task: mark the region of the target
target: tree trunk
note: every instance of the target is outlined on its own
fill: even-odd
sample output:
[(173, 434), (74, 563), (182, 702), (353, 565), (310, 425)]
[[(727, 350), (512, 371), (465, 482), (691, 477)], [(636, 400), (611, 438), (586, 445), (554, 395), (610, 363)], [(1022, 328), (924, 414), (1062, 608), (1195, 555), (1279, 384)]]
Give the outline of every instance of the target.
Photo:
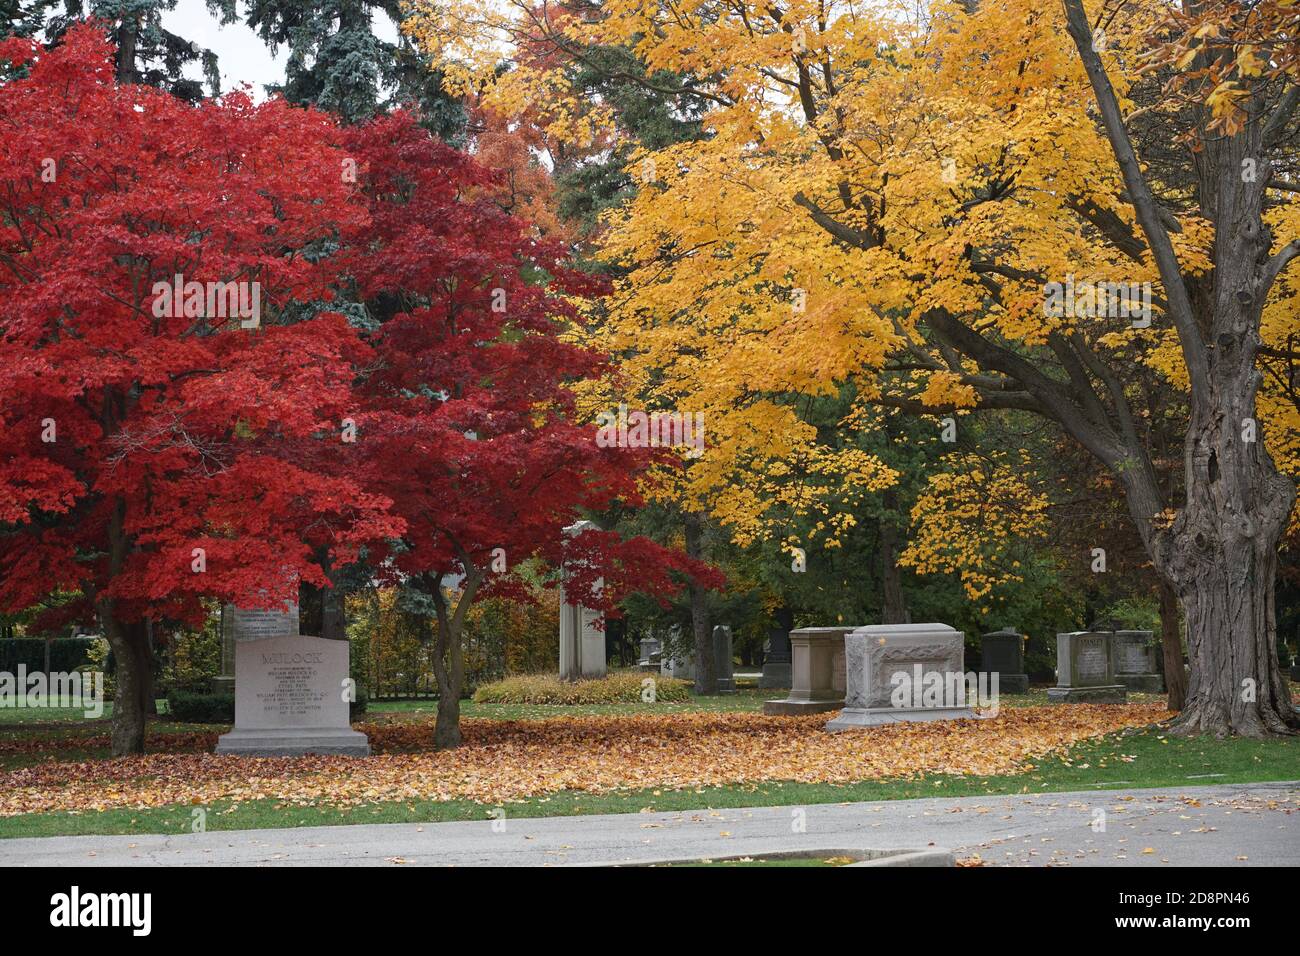
[[(694, 643), (695, 673), (695, 694), (700, 695), (716, 695), (718, 691), (717, 684), (717, 670), (714, 654), (711, 613), (709, 608), (707, 590), (692, 579), (689, 590), (691, 615)], [(703, 561), (703, 519), (697, 514), (687, 514), (685, 518), (685, 549), (688, 556)]]
[(462, 638), (465, 617), (485, 574), (463, 555), (462, 566), (467, 571), (462, 582), (463, 590), (454, 607), (450, 606), (441, 587), (441, 579), (425, 575), (424, 583), (432, 597), (437, 611), (438, 627), (433, 664), (439, 691), (439, 697), (434, 735), (435, 749), (448, 749), (460, 746), (462, 739), (460, 724), (460, 700), (464, 687), (464, 662)]
[(104, 603), (100, 610), (101, 622), (116, 661), (114, 709), (111, 724), (111, 747), (113, 757), (144, 754), (146, 713), (143, 707), (143, 692), (141, 675), (147, 671), (140, 666), (143, 659), (141, 650), (143, 631), (123, 624), (113, 617), (111, 603)]
[(139, 82), (139, 76), (136, 66), (136, 53), (139, 25), (138, 19), (125, 15), (117, 31), (116, 79), (120, 84), (130, 84)]
[(1225, 528), (1222, 535), (1200, 531), (1180, 546), (1188, 551), (1204, 545), (1194, 574), (1178, 576), (1178, 593), (1187, 618), (1190, 682), (1186, 701), (1172, 732), (1187, 736), (1203, 733), (1257, 737), (1293, 732), (1298, 723), (1287, 683), (1277, 658), (1274, 595), (1277, 536), (1267, 532), (1257, 538), (1233, 534)]
[[(1095, 44), (1082, 0), (1064, 0), (1068, 27), (1093, 88), (1100, 116), (1164, 288), (1166, 321), (1176, 329), (1187, 374), (1190, 415), (1184, 443), (1185, 502), (1171, 521), (1132, 422), (1120, 422), (1127, 431), (1126, 447), (1112, 448), (1113, 439), (1074, 423), (1074, 433), (1110, 463), (1125, 484), (1129, 506), (1158, 571), (1176, 590), (1186, 618), (1190, 676), (1187, 700), (1173, 727), (1174, 733), (1259, 736), (1292, 732), (1298, 721), (1277, 659), (1274, 596), (1277, 548), (1296, 496), (1294, 482), (1277, 472), (1257, 423), (1256, 398), (1262, 378), (1256, 364), (1263, 308), (1274, 282), (1296, 253), (1292, 243), (1273, 254), (1273, 237), (1262, 216), (1269, 175), (1246, 176), (1244, 170), (1269, 163), (1264, 99), (1254, 93), (1242, 105), (1250, 117), (1232, 136), (1208, 129), (1209, 111), (1200, 112), (1197, 148), (1191, 152), (1200, 217), (1214, 226), (1211, 270), (1185, 271), (1128, 135), (1120, 105)], [(1061, 420), (1079, 418), (1070, 411)]]
[(882, 601), (881, 624), (901, 624), (910, 623), (910, 616), (902, 586), (901, 575), (897, 562), (901, 542), (899, 532), (891, 517), (897, 511), (897, 497), (892, 488), (883, 493), (882, 504), (886, 512), (878, 522), (882, 584)]
[(1167, 706), (1170, 711), (1180, 712), (1185, 705), (1187, 694), (1187, 676), (1184, 668), (1178, 600), (1176, 591), (1166, 582), (1162, 580), (1158, 584), (1164, 676), (1168, 698)]

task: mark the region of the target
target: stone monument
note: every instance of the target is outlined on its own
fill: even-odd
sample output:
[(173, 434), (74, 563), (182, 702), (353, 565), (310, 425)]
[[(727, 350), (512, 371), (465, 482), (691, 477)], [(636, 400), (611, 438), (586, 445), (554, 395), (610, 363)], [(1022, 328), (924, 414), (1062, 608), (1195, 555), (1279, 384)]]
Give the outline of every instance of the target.
[(638, 669), (643, 671), (659, 673), (662, 661), (662, 644), (658, 637), (644, 637), (640, 641), (640, 654), (637, 664)]
[(789, 715), (830, 711), (843, 708), (846, 689), (845, 636), (856, 629), (850, 626), (800, 628), (790, 632), (792, 670), (790, 692), (786, 698), (764, 701), (763, 713), (771, 715)]
[(1028, 693), (1028, 680), (1024, 665), (1024, 638), (1017, 632), (1009, 628), (985, 634), (981, 636), (981, 666), (983, 671), (999, 673), (1000, 692), (1018, 694)]
[[(603, 613), (570, 602), (562, 582), (559, 628), (559, 673), (562, 680), (603, 677), (607, 673), (606, 658), (606, 645)], [(565, 534), (571, 537), (595, 526), (590, 521), (580, 521), (564, 529)], [(603, 586), (603, 581), (597, 581), (597, 587)]]
[(765, 645), (765, 654), (759, 684), (762, 689), (790, 688), (792, 682), (791, 659), (791, 648), (788, 629), (778, 622), (769, 630), (769, 638)]
[[(847, 685), (844, 710), (826, 724), (826, 729), (834, 731), (901, 722), (960, 719), (977, 717), (965, 698), (964, 634), (947, 625), (936, 623), (873, 625), (856, 628), (844, 637)], [(931, 694), (937, 682), (940, 692)]]
[(1153, 632), (1120, 630), (1114, 633), (1111, 643), (1112, 664), (1115, 682), (1122, 684), (1130, 691), (1158, 694), (1166, 691), (1162, 671), (1163, 649), (1157, 645)]
[(715, 675), (718, 694), (736, 694), (736, 686), (734, 674), (733, 646), (731, 628), (723, 625), (713, 627), (713, 642), (715, 665)]
[(235, 726), (217, 740), (216, 753), (277, 756), (293, 756), (311, 753), (365, 756), (371, 752), (366, 736), (351, 729), (348, 687), (350, 643), (298, 634), (298, 607), (288, 603), (283, 611), (226, 607), (223, 612), (223, 627), (228, 621), (234, 644), (235, 667)]
[(1111, 653), (1112, 631), (1084, 631), (1058, 634), (1057, 687), (1049, 688), (1047, 696), (1049, 703), (1124, 703), (1128, 697), (1126, 687), (1115, 681)]
[(235, 616), (240, 612), (232, 605), (223, 605), (220, 612), (221, 644), (221, 673), (209, 679), (210, 690), (215, 693), (233, 696), (235, 691), (235, 650), (236, 646), (235, 635)]

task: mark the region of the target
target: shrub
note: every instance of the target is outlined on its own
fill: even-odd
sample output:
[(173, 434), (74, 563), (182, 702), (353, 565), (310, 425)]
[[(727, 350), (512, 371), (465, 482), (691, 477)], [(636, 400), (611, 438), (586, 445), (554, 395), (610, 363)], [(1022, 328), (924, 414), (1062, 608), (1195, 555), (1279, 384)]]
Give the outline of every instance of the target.
[(636, 671), (613, 672), (604, 678), (565, 682), (554, 674), (537, 674), (513, 676), (494, 683), (481, 686), (474, 695), (474, 701), (480, 703), (584, 705), (588, 704), (643, 703), (644, 680), (653, 678), (656, 702), (680, 702), (688, 700), (690, 682)]
[(170, 720), (189, 723), (223, 723), (230, 724), (234, 722), (235, 699), (234, 695), (174, 688), (167, 695), (168, 711)]
[(221, 673), (221, 633), (219, 615), (210, 615), (201, 632), (181, 631), (171, 634), (161, 680), (164, 689), (176, 688), (193, 691), (206, 691), (209, 679)]
[[(16, 637), (0, 639), (0, 672), (16, 673), (19, 665), (24, 665), (28, 673), (45, 672), (46, 641), (41, 638)], [(89, 637), (62, 637), (52, 639), (49, 643), (50, 671), (62, 673), (71, 673), (89, 662), (89, 654), (97, 639)]]

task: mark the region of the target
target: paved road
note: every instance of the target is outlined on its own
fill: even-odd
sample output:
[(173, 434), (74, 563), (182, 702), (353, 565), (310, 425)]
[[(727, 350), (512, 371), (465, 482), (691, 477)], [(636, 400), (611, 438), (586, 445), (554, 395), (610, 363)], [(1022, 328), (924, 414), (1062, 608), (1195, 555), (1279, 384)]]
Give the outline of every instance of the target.
[(822, 848), (942, 846), (993, 865), (1164, 866), (1300, 865), (1300, 781), (1285, 783), (1203, 786), (1168, 789), (886, 801), (844, 804), (546, 818), (431, 824), (393, 824), (215, 832), (169, 836), (92, 836), (0, 840), (0, 865), (548, 865), (760, 853), (803, 846)]

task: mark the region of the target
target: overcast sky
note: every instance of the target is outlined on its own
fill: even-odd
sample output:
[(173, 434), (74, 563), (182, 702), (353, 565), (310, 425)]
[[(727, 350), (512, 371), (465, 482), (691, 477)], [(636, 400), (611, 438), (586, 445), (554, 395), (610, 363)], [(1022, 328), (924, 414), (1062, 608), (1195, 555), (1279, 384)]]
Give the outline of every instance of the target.
[[(207, 10), (204, 0), (179, 0), (176, 9), (162, 14), (163, 25), (172, 32), (195, 42), (217, 54), (223, 92), (243, 83), (251, 83), (257, 95), (263, 94), (263, 84), (281, 82), (284, 77), (284, 65), (287, 59), (287, 49), (281, 47), (273, 57), (269, 47), (242, 21), (222, 27)], [(396, 40), (396, 28), (383, 13), (376, 16), (377, 33), (386, 40)], [(201, 80), (201, 70), (195, 64), (186, 74)], [(245, 4), (239, 3), (241, 18)]]

